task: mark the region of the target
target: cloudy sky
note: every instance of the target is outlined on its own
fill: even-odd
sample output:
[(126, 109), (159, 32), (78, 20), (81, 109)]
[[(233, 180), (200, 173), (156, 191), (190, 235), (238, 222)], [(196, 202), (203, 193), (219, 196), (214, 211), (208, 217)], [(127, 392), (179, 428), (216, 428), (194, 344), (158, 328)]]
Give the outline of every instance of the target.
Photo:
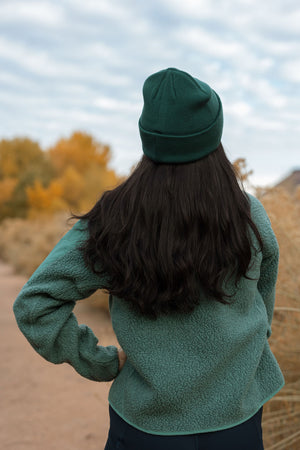
[(252, 182), (261, 185), (276, 182), (300, 165), (300, 88), (300, 4), (298, 0), (274, 0), (266, 2), (259, 0), (152, 0), (148, 2), (139, 0), (18, 0), (1, 0), (0, 25), (0, 138), (26, 135), (38, 141), (45, 150), (60, 137), (67, 137), (75, 130), (88, 131), (98, 140), (111, 146), (112, 156), (111, 166), (120, 174), (128, 174), (130, 169), (143, 156), (137, 124), (142, 108), (142, 85), (148, 75), (168, 67), (177, 67), (208, 83), (221, 97), (225, 115), (223, 143), (231, 162), (239, 157), (246, 158), (249, 169), (253, 170)]

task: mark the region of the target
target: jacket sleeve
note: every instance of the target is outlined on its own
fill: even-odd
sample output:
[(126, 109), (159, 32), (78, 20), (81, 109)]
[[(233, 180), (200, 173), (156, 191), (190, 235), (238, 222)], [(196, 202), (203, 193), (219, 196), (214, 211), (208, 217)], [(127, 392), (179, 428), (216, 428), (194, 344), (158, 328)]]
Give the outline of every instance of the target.
[(116, 346), (97, 346), (98, 340), (90, 328), (84, 324), (78, 325), (76, 317), (72, 311), (77, 300), (87, 298), (101, 286), (101, 278), (85, 266), (82, 253), (76, 248), (78, 244), (87, 237), (87, 230), (86, 223), (79, 220), (61, 239), (28, 280), (19, 293), (13, 305), (13, 309), (18, 326), (34, 349), (44, 358), (54, 364), (69, 363), (79, 374), (88, 379), (96, 381), (109, 381), (117, 376), (119, 369), (118, 350)]
[(258, 290), (261, 295), (266, 308), (269, 326), (267, 332), (267, 338), (271, 337), (272, 331), (271, 326), (274, 312), (276, 288), (276, 284), (278, 275), (279, 255), (279, 246), (276, 237), (272, 228), (270, 220), (263, 206), (259, 200), (252, 196), (251, 195), (252, 207), (252, 216), (258, 228), (264, 245), (261, 265), (260, 270), (260, 276), (257, 285)]
[(267, 338), (271, 337), (272, 331), (271, 326), (273, 317), (275, 302), (276, 284), (278, 273), (279, 250), (278, 251), (278, 246), (276, 251), (275, 248), (273, 253), (267, 256), (263, 256), (261, 267), (260, 277), (258, 283), (258, 289), (263, 299), (266, 309), (268, 318), (268, 322), (269, 326), (267, 332)]

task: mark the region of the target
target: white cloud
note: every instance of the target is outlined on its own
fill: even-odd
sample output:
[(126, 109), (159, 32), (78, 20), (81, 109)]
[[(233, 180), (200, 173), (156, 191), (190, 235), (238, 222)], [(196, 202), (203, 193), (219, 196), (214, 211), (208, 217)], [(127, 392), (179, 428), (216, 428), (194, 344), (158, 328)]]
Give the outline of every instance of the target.
[(121, 111), (128, 112), (132, 111), (136, 113), (141, 110), (141, 103), (137, 103), (133, 102), (125, 101), (120, 100), (107, 97), (100, 97), (95, 99), (93, 103), (95, 103), (93, 104), (101, 109), (102, 109), (110, 111)]
[(248, 95), (249, 101), (252, 97), (252, 99), (273, 108), (282, 108), (286, 106), (287, 102), (287, 98), (283, 95), (272, 85), (270, 81), (266, 79), (261, 77), (256, 77), (248, 74), (240, 77), (240, 84), (245, 90)]
[(262, 187), (271, 187), (278, 183), (280, 178), (280, 173), (275, 173), (272, 175), (259, 175), (253, 174), (251, 177), (250, 181), (252, 185)]
[[(34, 49), (27, 45), (0, 37), (0, 59), (1, 57), (13, 62), (22, 68), (38, 76), (60, 78), (68, 78), (71, 80), (79, 79), (89, 81), (96, 79), (91, 67), (89, 70), (88, 65), (82, 65), (75, 62), (77, 61), (70, 62), (56, 58), (50, 54), (47, 50)], [(101, 60), (99, 60), (99, 70), (97, 74), (98, 81), (105, 85), (118, 86), (127, 86), (130, 81), (128, 76), (117, 73), (110, 73), (107, 68), (101, 67)]]
[(212, 32), (204, 30), (203, 28), (197, 27), (185, 26), (177, 29), (175, 35), (177, 43), (183, 44), (200, 52), (200, 54), (205, 54), (209, 56), (224, 59), (233, 58), (242, 53), (245, 49), (241, 43), (232, 39), (226, 39)]
[(125, 21), (131, 19), (132, 17), (130, 9), (126, 7), (126, 4), (116, 0), (100, 0), (102, 1), (94, 0), (86, 0), (83, 2), (80, 0), (65, 0), (69, 7), (74, 8), (79, 11), (86, 15), (100, 16), (101, 19), (106, 18), (112, 18), (117, 21), (120, 20)]
[[(22, 77), (11, 72), (6, 72), (2, 71), (1, 73), (0, 71), (0, 85), (4, 84), (9, 86), (10, 87), (20, 88), (25, 90), (33, 87), (35, 83), (31, 80), (25, 79)], [(10, 95), (9, 91), (8, 94)]]
[(216, 27), (213, 28), (213, 24), (221, 24), (226, 26), (233, 31), (240, 31), (246, 36), (245, 29), (248, 34), (252, 32), (266, 34), (271, 31), (279, 34), (284, 33), (288, 35), (293, 34), (300, 35), (299, 25), (300, 21), (300, 9), (298, 3), (294, 0), (287, 4), (279, 0), (273, 0), (271, 8), (269, 3), (258, 0), (243, 0), (243, 2), (236, 2), (236, 0), (219, 0), (216, 2), (208, 0), (185, 0), (184, 3), (180, 0), (161, 0), (161, 2), (167, 9), (169, 13), (185, 20), (193, 21), (198, 20), (202, 26), (207, 22), (207, 29), (212, 28), (217, 31)]
[(206, 18), (212, 16), (214, 9), (213, 3), (208, 0), (185, 0), (184, 3), (180, 0), (161, 0), (163, 4), (168, 8), (169, 13), (175, 14), (181, 17), (190, 18), (192, 19), (197, 18)]
[(299, 42), (297, 38), (294, 38), (282, 40), (280, 34), (272, 35), (268, 37), (264, 36), (259, 33), (252, 32), (252, 33), (247, 34), (247, 40), (249, 44), (257, 51), (264, 53), (267, 57), (271, 57), (273, 61), (273, 66), (278, 62), (278, 58), (288, 58), (293, 56), (299, 52)]
[(248, 103), (240, 101), (241, 102), (229, 103), (226, 107), (226, 114), (230, 114), (239, 118), (243, 118), (247, 117), (252, 110), (251, 106)]
[(143, 35), (150, 31), (148, 18), (140, 14), (138, 9), (134, 3), (132, 7), (126, 3), (115, 0), (85, 0), (84, 2), (80, 0), (64, 0), (68, 7), (79, 13), (84, 17), (92, 17), (94, 21), (98, 19), (101, 24), (108, 20), (110, 28), (112, 22), (117, 25), (112, 29), (117, 33), (122, 29), (126, 29), (130, 35), (136, 35), (134, 36)]
[(120, 56), (117, 51), (117, 50), (101, 41), (92, 42), (88, 41), (89, 42), (84, 42), (79, 44), (78, 49), (78, 54), (79, 58), (84, 56), (86, 58), (90, 58), (91, 60), (94, 58), (98, 58), (102, 60), (114, 62)]
[(24, 43), (16, 42), (0, 37), (0, 57), (4, 58), (11, 61), (35, 74), (47, 76), (61, 76), (63, 72), (69, 74), (78, 69), (70, 64), (64, 63), (65, 62), (60, 63), (51, 57), (46, 50), (38, 50), (23, 44)]
[(1, 1), (1, 7), (0, 22), (16, 22), (29, 23), (41, 26), (45, 26), (56, 27), (62, 24), (64, 19), (64, 11), (62, 6), (53, 2), (29, 1), (24, 2), (18, 1), (7, 1), (5, 2)]
[[(282, 2), (283, 10), (276, 9), (270, 13), (270, 6), (266, 3), (261, 3), (262, 9), (264, 13), (263, 16), (263, 20), (260, 22), (264, 29), (272, 30), (276, 30), (277, 34), (283, 33), (288, 36), (292, 34), (300, 36), (300, 29), (299, 25), (300, 21), (300, 9), (298, 5), (294, 8), (288, 8), (284, 7)], [(267, 16), (268, 20), (265, 20)]]
[[(113, 149), (115, 169), (125, 173), (141, 155), (141, 145), (138, 133), (137, 122), (142, 106), (142, 86), (147, 75), (167, 67), (178, 67), (207, 82), (219, 93), (224, 106), (225, 116), (224, 137), (235, 156), (245, 156), (258, 176), (272, 176), (298, 161), (300, 108), (298, 95), (300, 66), (299, 57), (299, 8), (297, 0), (273, 0), (272, 5), (256, 0), (245, 0), (241, 2), (230, 0), (154, 0), (150, 2), (111, 0), (48, 0), (40, 1), (2, 0), (0, 22), (3, 31), (0, 40), (0, 100), (4, 107), (0, 113), (0, 124), (2, 133), (20, 132), (30, 134), (44, 143), (55, 142), (56, 136), (65, 135), (79, 127), (91, 132), (101, 141), (109, 142)], [(289, 159), (283, 156), (286, 148), (290, 148)]]
[(278, 132), (286, 131), (287, 129), (285, 123), (278, 119), (279, 120), (273, 120), (269, 118), (257, 117), (253, 116), (247, 118), (247, 126), (252, 128), (255, 130), (261, 130), (264, 132), (273, 131)]
[[(281, 66), (280, 71), (283, 77), (290, 82), (295, 83), (300, 83), (300, 62), (299, 58), (294, 60), (290, 60), (286, 62)], [(300, 47), (299, 50), (300, 52)]]

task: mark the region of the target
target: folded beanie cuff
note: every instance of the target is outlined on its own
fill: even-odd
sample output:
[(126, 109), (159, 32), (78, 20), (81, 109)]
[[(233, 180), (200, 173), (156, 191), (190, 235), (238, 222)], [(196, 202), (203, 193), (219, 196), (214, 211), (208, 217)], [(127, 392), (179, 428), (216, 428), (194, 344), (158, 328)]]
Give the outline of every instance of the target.
[(171, 135), (147, 130), (142, 127), (140, 119), (139, 122), (139, 130), (142, 142), (143, 152), (151, 159), (160, 163), (181, 163), (194, 161), (202, 158), (217, 149), (221, 141), (223, 125), (223, 114), (221, 101), (216, 93), (219, 103), (219, 110), (215, 120), (209, 127), (197, 133), (182, 135)]

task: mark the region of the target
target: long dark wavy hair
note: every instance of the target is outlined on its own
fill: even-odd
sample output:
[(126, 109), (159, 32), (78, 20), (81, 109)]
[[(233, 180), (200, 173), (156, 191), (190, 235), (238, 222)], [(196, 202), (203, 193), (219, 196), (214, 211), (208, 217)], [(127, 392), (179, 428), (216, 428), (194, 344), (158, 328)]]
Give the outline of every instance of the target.
[(68, 220), (75, 218), (88, 221), (89, 238), (80, 246), (86, 266), (101, 277), (101, 288), (129, 303), (137, 312), (154, 319), (163, 314), (169, 314), (173, 312), (190, 313), (201, 300), (200, 289), (212, 300), (227, 304), (229, 296), (224, 289), (224, 280), (234, 279), (236, 287), (241, 277), (247, 277), (251, 256), (252, 243), (249, 228), (253, 230), (262, 250), (262, 240), (250, 214), (250, 204), (247, 195), (238, 182), (236, 173), (221, 144), (216, 150), (204, 158), (193, 162), (177, 164), (155, 163), (144, 154), (128, 178), (114, 189), (105, 191), (89, 212), (82, 215), (73, 214)]

